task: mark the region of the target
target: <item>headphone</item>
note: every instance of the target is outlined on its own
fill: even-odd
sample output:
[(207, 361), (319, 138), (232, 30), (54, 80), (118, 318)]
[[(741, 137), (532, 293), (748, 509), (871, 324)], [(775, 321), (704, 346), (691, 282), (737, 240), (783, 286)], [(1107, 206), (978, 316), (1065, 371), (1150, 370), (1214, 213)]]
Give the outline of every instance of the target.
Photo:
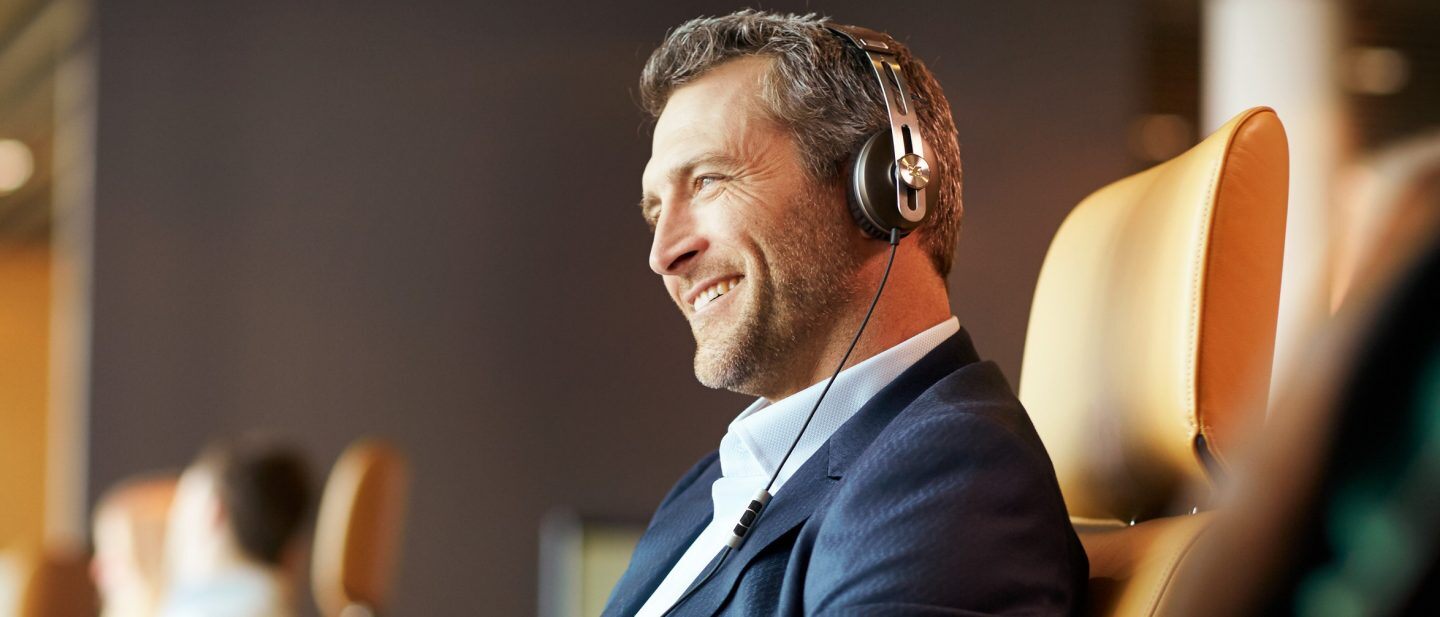
[(903, 236), (918, 227), (926, 218), (930, 192), (926, 187), (932, 182), (934, 173), (925, 157), (927, 151), (897, 53), (887, 42), (884, 34), (863, 27), (826, 23), (825, 27), (863, 52), (879, 85), (890, 125), (870, 136), (853, 156), (847, 202), (854, 221), (873, 238), (888, 240), (893, 229)]

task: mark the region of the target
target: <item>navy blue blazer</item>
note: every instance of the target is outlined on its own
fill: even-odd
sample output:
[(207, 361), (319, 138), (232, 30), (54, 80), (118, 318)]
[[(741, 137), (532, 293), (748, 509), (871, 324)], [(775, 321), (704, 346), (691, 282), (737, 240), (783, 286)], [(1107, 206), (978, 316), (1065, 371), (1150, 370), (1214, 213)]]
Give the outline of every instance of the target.
[[(1071, 615), (1080, 612), (1088, 573), (1087, 559), (1068, 518), (1051, 462), (1018, 399), (994, 362), (981, 362), (963, 329), (913, 365), (868, 402), (803, 465), (772, 500), (747, 539), (715, 575), (676, 610), (676, 615)], [(634, 616), (712, 517), (711, 484), (721, 476), (718, 453), (709, 454), (683, 476), (661, 503), (604, 610), (607, 617)]]

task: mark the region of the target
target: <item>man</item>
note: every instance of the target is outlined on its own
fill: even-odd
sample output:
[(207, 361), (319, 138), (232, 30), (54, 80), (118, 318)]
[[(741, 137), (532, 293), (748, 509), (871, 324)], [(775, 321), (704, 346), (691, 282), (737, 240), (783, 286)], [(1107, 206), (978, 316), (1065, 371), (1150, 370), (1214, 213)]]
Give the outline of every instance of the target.
[(296, 453), (263, 440), (247, 439), (210, 446), (181, 476), (170, 515), (167, 549), (168, 588), (159, 614), (163, 617), (289, 617), (297, 614), (294, 584), (299, 555), (297, 538), (309, 507), (310, 496), (304, 465)]
[[(692, 20), (671, 32), (643, 69), (640, 95), (655, 124), (651, 158), (644, 172), (642, 210), (654, 233), (650, 264), (690, 324), (696, 342), (695, 373), (703, 384), (761, 397), (732, 422), (717, 451), (702, 459), (664, 498), (609, 601), (606, 615), (905, 614), (1072, 614), (1078, 609), (1087, 575), (1086, 558), (1069, 522), (1051, 464), (1021, 405), (994, 364), (981, 361), (950, 311), (946, 282), (961, 211), (959, 153), (947, 102), (932, 75), (899, 44), (889, 39), (916, 110), (934, 174), (927, 220), (897, 246), (887, 287), (844, 372), (840, 374), (787, 460), (786, 454), (862, 322), (892, 248), (858, 228), (846, 206), (850, 161), (865, 138), (890, 125), (880, 87), (863, 52), (817, 18), (744, 11), (727, 16)], [(768, 485), (773, 496), (737, 549), (723, 549), (753, 496)]]

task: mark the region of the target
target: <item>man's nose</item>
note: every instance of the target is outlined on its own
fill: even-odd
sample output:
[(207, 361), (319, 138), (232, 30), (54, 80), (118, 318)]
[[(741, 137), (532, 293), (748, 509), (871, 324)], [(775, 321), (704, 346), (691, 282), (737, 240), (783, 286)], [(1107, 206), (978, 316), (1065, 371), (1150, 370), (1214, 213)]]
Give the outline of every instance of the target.
[(676, 208), (664, 214), (657, 223), (648, 260), (653, 271), (661, 275), (672, 275), (681, 273), (709, 245), (690, 216), (687, 208)]

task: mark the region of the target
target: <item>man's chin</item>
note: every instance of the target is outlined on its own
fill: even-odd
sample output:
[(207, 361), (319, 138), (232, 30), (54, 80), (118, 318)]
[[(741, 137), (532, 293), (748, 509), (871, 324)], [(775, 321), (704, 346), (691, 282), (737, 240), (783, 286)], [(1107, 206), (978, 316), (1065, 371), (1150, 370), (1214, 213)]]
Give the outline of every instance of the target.
[(697, 349), (694, 361), (694, 372), (698, 381), (707, 387), (719, 389), (728, 389), (739, 377), (739, 371), (734, 358), (724, 353), (718, 353), (703, 348)]
[(718, 349), (701, 345), (697, 350), (694, 363), (694, 372), (698, 381), (704, 386), (714, 389), (722, 389), (753, 396), (756, 374), (755, 363), (743, 357), (738, 349), (730, 348)]

